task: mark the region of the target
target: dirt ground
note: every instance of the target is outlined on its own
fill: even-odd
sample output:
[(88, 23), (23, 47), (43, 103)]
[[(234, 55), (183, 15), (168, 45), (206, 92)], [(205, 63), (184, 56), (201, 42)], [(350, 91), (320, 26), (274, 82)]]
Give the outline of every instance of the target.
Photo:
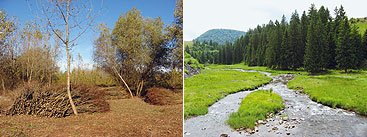
[(183, 104), (157, 106), (159, 105), (151, 105), (147, 103), (142, 99), (138, 98), (131, 99), (125, 99), (109, 100), (111, 111), (104, 113), (82, 114), (78, 116), (71, 116), (63, 118), (49, 118), (25, 115), (5, 116), (4, 114), (0, 114), (0, 136), (129, 136), (150, 137), (167, 136), (169, 137), (182, 136), (183, 130)]

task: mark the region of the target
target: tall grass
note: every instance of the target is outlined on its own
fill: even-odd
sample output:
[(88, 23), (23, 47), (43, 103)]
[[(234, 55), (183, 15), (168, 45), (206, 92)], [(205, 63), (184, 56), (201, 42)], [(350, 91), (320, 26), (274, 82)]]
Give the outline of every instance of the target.
[(278, 95), (270, 90), (259, 90), (254, 92), (253, 92), (248, 95), (244, 98), (238, 111), (239, 112), (236, 112), (231, 114), (229, 120), (227, 120), (227, 122), (231, 127), (236, 129), (239, 128), (247, 128), (254, 129), (255, 125), (255, 122), (259, 120), (265, 120), (267, 116), (268, 113), (274, 113), (281, 110), (285, 106), (282, 102), (282, 97)]
[(186, 78), (184, 85), (184, 115), (185, 117), (189, 116), (202, 115), (206, 114), (208, 111), (208, 106), (212, 105), (218, 100), (224, 97), (229, 94), (240, 91), (244, 89), (255, 89), (255, 87), (270, 82), (271, 78), (262, 73), (254, 72), (241, 72), (233, 70), (221, 70), (205, 69), (199, 74), (194, 77)]
[(330, 106), (334, 108), (341, 108), (349, 110), (354, 111), (359, 114), (367, 115), (367, 71), (363, 71), (352, 73), (340, 73), (335, 71), (331, 74), (315, 76), (308, 76), (300, 75), (296, 76), (294, 80), (290, 81), (288, 85), (290, 89), (297, 89), (304, 88), (303, 92), (309, 95), (311, 99), (322, 104)]

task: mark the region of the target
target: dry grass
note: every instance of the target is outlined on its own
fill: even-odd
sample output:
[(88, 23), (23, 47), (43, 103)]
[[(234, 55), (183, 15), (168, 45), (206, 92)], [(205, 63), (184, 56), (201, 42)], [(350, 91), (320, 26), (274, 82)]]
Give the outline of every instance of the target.
[(0, 136), (139, 136), (143, 137), (148, 136), (182, 136), (183, 131), (182, 126), (183, 121), (182, 114), (182, 104), (176, 105), (162, 106), (150, 105), (137, 97), (133, 99), (126, 99), (112, 100), (108, 101), (110, 105), (111, 109), (109, 112), (103, 113), (84, 114), (77, 116), (71, 116), (63, 118), (51, 118), (31, 116), (26, 115), (6, 116), (0, 113)]

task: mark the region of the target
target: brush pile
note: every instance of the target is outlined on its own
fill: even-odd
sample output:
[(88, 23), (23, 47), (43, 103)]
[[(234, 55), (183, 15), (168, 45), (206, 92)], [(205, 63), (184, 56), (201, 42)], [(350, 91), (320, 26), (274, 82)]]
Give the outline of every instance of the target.
[[(29, 86), (19, 89), (21, 90), (20, 94), (16, 98), (10, 109), (7, 112), (8, 115), (22, 114), (31, 115), (43, 116), (48, 117), (65, 117), (71, 115), (73, 113), (67, 94), (66, 86), (51, 87), (45, 88), (33, 87)], [(105, 101), (104, 96), (104, 92), (96, 90), (96, 87), (94, 87), (83, 85), (73, 85), (71, 90), (72, 98), (76, 106), (78, 113), (84, 113), (105, 112), (109, 110), (109, 104)]]
[(153, 105), (169, 105), (182, 104), (183, 100), (182, 99), (182, 90), (177, 92), (175, 92), (172, 90), (164, 88), (158, 87), (153, 87), (148, 90), (144, 100), (146, 102)]

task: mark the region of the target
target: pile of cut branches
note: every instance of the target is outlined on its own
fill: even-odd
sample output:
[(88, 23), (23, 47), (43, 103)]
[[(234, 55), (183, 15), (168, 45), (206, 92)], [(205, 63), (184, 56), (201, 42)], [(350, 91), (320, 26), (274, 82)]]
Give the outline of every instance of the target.
[[(20, 88), (21, 92), (16, 98), (10, 109), (7, 112), (8, 115), (22, 114), (31, 115), (35, 115), (49, 117), (65, 117), (71, 115), (73, 113), (67, 94), (66, 90), (66, 86), (60, 85), (61, 86), (53, 87), (42, 88), (35, 86), (31, 86)], [(109, 110), (109, 104), (105, 101), (104, 96), (105, 93), (103, 91), (99, 91), (94, 87), (83, 85), (72, 85), (72, 98), (76, 106), (79, 113), (105, 112)]]

